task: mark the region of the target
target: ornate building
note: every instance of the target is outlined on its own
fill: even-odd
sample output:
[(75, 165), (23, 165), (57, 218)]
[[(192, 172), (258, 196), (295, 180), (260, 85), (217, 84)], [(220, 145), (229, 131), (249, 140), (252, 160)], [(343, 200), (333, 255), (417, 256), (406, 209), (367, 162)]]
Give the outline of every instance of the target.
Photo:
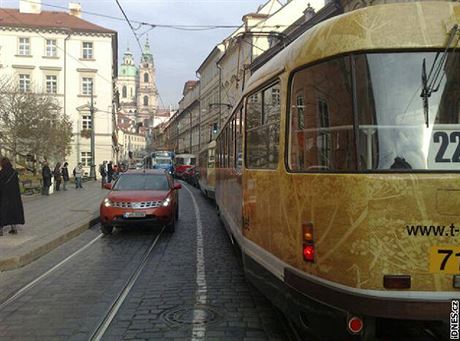
[(158, 91), (156, 85), (155, 67), (153, 57), (150, 48), (148, 40), (147, 40), (143, 49), (141, 59), (139, 66), (135, 65), (132, 54), (129, 49), (124, 53), (123, 62), (120, 67), (118, 76), (117, 85), (119, 93), (121, 111), (132, 119), (146, 127), (152, 127), (154, 124), (154, 117), (158, 111)]
[(138, 77), (138, 71), (136, 66), (135, 66), (132, 54), (128, 48), (124, 55), (122, 64), (120, 68), (117, 82), (119, 94), (120, 105), (123, 111), (130, 116), (133, 120), (137, 111), (137, 99)]

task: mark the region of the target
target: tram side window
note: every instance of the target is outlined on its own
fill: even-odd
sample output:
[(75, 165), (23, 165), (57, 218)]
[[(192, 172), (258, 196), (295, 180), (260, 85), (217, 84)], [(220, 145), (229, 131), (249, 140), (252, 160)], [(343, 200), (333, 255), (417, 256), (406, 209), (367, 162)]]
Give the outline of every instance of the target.
[(343, 171), (356, 169), (354, 142), (353, 121), (352, 92), (350, 57), (342, 57), (337, 59), (311, 66), (296, 72), (292, 80), (290, 104), (290, 125), (289, 166), (292, 171)]
[(242, 108), (240, 108), (236, 113), (236, 128), (235, 126), (236, 132), (235, 139), (236, 139), (235, 143), (236, 147), (235, 158), (235, 169), (240, 170), (242, 166), (242, 113)]
[(228, 126), (229, 130), (229, 137), (230, 141), (229, 145), (230, 149), (229, 156), (229, 167), (233, 168), (234, 166), (234, 157), (235, 149), (234, 126), (234, 115), (231, 121), (230, 121)]
[(247, 101), (246, 112), (247, 121), (246, 138), (246, 161), (248, 168), (265, 169), (276, 169), (278, 164), (279, 148), (280, 112), (280, 85), (277, 83), (250, 96)]

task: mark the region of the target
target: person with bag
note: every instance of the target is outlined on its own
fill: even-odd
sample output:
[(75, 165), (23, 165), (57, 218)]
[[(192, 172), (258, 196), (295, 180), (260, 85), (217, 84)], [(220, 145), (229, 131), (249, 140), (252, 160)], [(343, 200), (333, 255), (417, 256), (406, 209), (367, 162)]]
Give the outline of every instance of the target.
[(66, 186), (69, 180), (69, 177), (68, 164), (69, 163), (65, 162), (61, 170), (61, 172), (63, 180), (63, 190), (65, 191), (67, 190)]
[(22, 225), (25, 223), (23, 206), (20, 191), (18, 173), (13, 168), (8, 158), (1, 158), (0, 163), (1, 170), (0, 171), (0, 236), (3, 236), (3, 227), (11, 224), (11, 230), (8, 232), (12, 234), (17, 234), (16, 224), (20, 224)]
[(101, 176), (101, 186), (104, 187), (104, 185), (106, 182), (107, 171), (106, 170), (106, 165), (107, 161), (103, 161), (99, 168), (99, 172)]
[(61, 167), (60, 168), (61, 164), (62, 163), (58, 162), (55, 167), (53, 172), (55, 187), (56, 192), (59, 191), (60, 191), (60, 185), (62, 180)]
[(47, 161), (44, 161), (42, 169), (42, 178), (43, 184), (42, 195), (49, 195), (49, 189), (52, 183), (52, 174)]
[(82, 163), (78, 163), (78, 165), (74, 168), (73, 172), (75, 179), (76, 189), (80, 188), (84, 188), (82, 186), (82, 180), (83, 172)]

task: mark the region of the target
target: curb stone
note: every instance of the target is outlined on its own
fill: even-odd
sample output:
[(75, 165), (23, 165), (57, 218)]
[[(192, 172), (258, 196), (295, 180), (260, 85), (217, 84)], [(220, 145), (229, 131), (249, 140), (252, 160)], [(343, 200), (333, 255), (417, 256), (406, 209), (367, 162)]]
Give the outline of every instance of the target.
[(3, 259), (0, 259), (0, 271), (5, 271), (20, 268), (31, 263), (46, 254), (68, 241), (76, 237), (99, 222), (99, 215), (95, 215), (88, 221), (68, 231), (64, 234), (56, 236), (55, 238), (46, 242), (45, 244), (39, 245), (31, 250), (29, 250), (24, 254), (17, 256), (7, 258)]

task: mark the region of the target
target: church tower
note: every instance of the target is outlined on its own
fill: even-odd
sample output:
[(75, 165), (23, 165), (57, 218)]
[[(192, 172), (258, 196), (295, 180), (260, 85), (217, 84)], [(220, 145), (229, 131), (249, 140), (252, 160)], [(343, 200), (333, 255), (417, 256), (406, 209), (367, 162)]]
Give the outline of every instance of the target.
[(148, 38), (147, 38), (142, 55), (139, 67), (139, 80), (137, 98), (137, 121), (142, 123), (146, 126), (152, 126), (153, 124), (154, 116), (157, 110), (158, 100), (158, 93), (156, 85), (154, 61), (150, 49)]
[(139, 78), (138, 77), (138, 70), (134, 63), (133, 56), (128, 47), (128, 48), (124, 55), (122, 63), (120, 67), (117, 82), (117, 86), (119, 93), (120, 106), (122, 111), (127, 114), (134, 120), (136, 114), (137, 108), (137, 91)]

